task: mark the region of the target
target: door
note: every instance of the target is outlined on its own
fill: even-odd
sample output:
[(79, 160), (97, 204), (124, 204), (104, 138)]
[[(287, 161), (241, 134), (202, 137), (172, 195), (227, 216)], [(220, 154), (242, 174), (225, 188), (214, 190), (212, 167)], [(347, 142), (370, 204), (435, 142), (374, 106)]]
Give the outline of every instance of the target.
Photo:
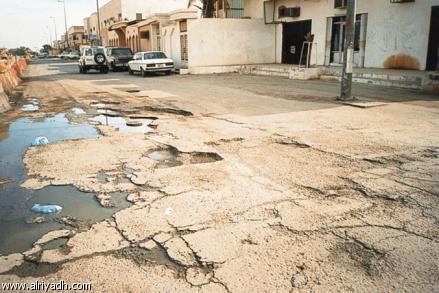
[[(331, 49), (330, 63), (335, 64), (342, 64), (344, 55), (345, 35), (345, 16), (341, 16), (337, 17), (334, 17), (332, 23)], [(360, 39), (363, 35), (363, 45), (365, 41), (365, 32), (366, 28), (362, 20), (362, 14), (357, 14), (355, 24), (354, 49), (354, 56), (359, 53), (360, 49)], [(361, 65), (363, 64), (358, 64), (358, 60), (354, 60), (355, 65)]]
[(439, 6), (434, 6), (436, 7), (432, 7), (431, 20), (430, 28), (429, 43), (427, 58), (427, 63), (426, 70), (439, 70)]
[(332, 27), (331, 50), (331, 63), (340, 64), (344, 63), (343, 62), (344, 41), (345, 35), (345, 29), (344, 24), (345, 18), (346, 17), (343, 16), (339, 17), (334, 17), (333, 20)]
[[(283, 23), (283, 36), (282, 59), (282, 63), (287, 64), (300, 64), (300, 57), (303, 43), (304, 43), (306, 34), (311, 33), (312, 24), (312, 20), (306, 20), (304, 21), (299, 21), (295, 22)], [(305, 47), (304, 49), (302, 63), (304, 63), (307, 57), (307, 51)]]

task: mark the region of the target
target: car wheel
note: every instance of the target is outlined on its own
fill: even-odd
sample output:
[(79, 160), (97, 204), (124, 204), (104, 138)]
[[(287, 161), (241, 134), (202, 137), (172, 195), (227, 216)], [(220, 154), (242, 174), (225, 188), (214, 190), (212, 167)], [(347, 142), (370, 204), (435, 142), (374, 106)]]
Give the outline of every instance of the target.
[(94, 61), (99, 65), (103, 65), (105, 63), (106, 59), (105, 55), (102, 53), (96, 53), (94, 57)]
[(144, 78), (145, 77), (147, 76), (147, 72), (141, 67), (141, 74)]
[(107, 67), (103, 69), (103, 73), (106, 74), (110, 73), (109, 72), (109, 67)]
[(170, 75), (171, 73), (171, 71), (166, 71), (165, 73), (166, 75)]
[(128, 67), (128, 69), (129, 75), (133, 75), (134, 73), (130, 67)]
[(118, 71), (117, 70), (117, 69), (114, 64), (113, 61), (110, 66), (111, 66), (111, 70), (114, 72)]

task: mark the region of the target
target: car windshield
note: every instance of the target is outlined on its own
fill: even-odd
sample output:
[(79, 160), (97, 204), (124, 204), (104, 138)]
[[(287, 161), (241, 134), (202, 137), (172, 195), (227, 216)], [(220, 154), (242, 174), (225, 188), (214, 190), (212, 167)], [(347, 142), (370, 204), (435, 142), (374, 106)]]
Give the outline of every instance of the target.
[(128, 56), (132, 55), (132, 53), (130, 49), (128, 48), (116, 48), (118, 49), (113, 49), (111, 50), (111, 54), (117, 56)]
[(150, 53), (145, 53), (144, 55), (144, 59), (158, 59), (167, 58), (167, 56), (162, 52), (148, 52)]

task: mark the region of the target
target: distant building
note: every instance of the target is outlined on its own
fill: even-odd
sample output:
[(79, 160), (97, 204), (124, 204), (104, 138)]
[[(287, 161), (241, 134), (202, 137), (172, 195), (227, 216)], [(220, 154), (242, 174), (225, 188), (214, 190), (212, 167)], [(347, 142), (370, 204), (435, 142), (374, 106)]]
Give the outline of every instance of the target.
[(78, 50), (81, 45), (85, 44), (84, 27), (85, 26), (73, 26), (68, 29), (68, 43), (67, 45), (69, 49), (74, 50)]
[[(88, 44), (97, 44), (99, 36), (103, 46), (120, 46), (122, 47), (129, 46), (136, 51), (142, 48), (148, 48), (148, 43), (145, 38), (140, 38), (140, 32), (137, 26), (133, 26), (151, 16), (169, 12), (170, 11), (187, 7), (188, 0), (162, 0), (158, 1), (154, 0), (112, 0), (99, 8), (100, 28), (100, 33), (97, 18), (97, 13), (93, 13), (88, 17), (84, 19), (84, 30)], [(127, 33), (129, 36), (129, 44)]]

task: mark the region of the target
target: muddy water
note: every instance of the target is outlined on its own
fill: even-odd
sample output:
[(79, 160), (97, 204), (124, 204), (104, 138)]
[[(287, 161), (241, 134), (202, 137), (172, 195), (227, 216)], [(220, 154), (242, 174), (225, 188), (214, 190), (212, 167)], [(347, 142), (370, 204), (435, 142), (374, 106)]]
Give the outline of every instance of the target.
[(124, 118), (116, 116), (115, 117), (111, 117), (107, 115), (102, 114), (89, 119), (92, 121), (94, 121), (99, 123), (103, 125), (111, 126), (118, 129), (119, 131), (124, 132), (131, 132), (144, 133), (149, 132), (153, 130), (148, 124), (152, 122), (152, 120), (148, 121), (143, 121), (137, 126), (131, 126), (127, 125), (127, 121)]
[[(70, 123), (64, 114), (59, 114), (52, 117), (37, 119), (21, 118), (12, 123), (9, 127), (9, 138), (0, 141), (0, 182), (4, 182), (0, 187), (0, 254), (6, 254), (24, 251), (31, 247), (32, 243), (49, 231), (62, 227), (64, 226), (55, 219), (65, 216), (70, 216), (80, 221), (98, 221), (110, 216), (122, 207), (105, 209), (100, 206), (92, 194), (83, 193), (70, 186), (49, 186), (40, 190), (31, 190), (19, 187), (26, 178), (25, 170), (23, 164), (23, 154), (37, 136), (44, 136), (48, 138), (50, 143), (68, 139), (98, 138), (98, 132), (93, 126), (86, 124), (74, 125)], [(30, 209), (34, 203), (45, 204), (56, 204), (63, 207), (63, 211), (59, 215), (44, 216), (44, 222), (40, 224), (32, 223), (35, 218), (43, 215), (31, 213)], [(120, 206), (128, 206), (122, 200)]]

